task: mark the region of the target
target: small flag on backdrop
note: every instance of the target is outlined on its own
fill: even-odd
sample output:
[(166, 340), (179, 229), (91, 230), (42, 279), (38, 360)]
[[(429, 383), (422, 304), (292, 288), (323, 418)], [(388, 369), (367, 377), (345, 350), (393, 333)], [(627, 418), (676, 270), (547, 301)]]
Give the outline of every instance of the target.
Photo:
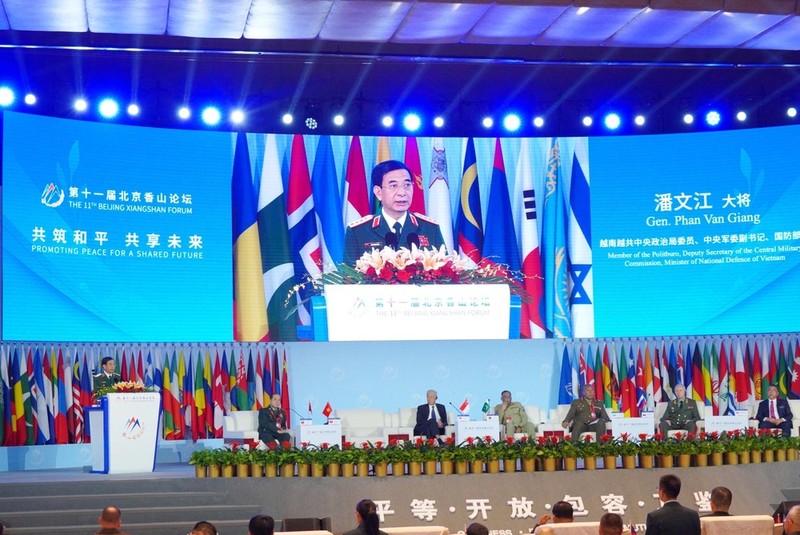
[(330, 416), (331, 415), (333, 411), (330, 402), (326, 402), (326, 404), (322, 411), (322, 413), (326, 418)]
[(482, 410), (483, 413), (488, 413), (490, 409), (489, 399), (487, 399), (484, 403), (481, 410)]
[(469, 403), (468, 399), (465, 399), (459, 407), (459, 411), (463, 413), (468, 413), (469, 411)]

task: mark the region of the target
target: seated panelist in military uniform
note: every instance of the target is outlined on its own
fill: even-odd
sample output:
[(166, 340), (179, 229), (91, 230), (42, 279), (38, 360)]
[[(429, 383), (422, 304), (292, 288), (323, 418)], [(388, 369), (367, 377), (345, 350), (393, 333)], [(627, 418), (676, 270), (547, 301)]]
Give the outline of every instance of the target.
[(409, 212), (414, 192), (412, 174), (406, 165), (396, 160), (390, 160), (380, 163), (373, 169), (371, 178), (374, 194), (382, 204), (379, 213), (366, 216), (349, 224), (346, 230), (343, 263), (353, 266), (365, 252), (369, 252), (373, 249), (382, 249), (386, 246), (396, 249), (402, 247), (411, 248), (412, 243), (421, 248), (439, 248), (444, 242), (439, 226), (436, 221), (424, 215)]
[(686, 398), (686, 388), (682, 385), (676, 385), (674, 391), (676, 398), (669, 402), (660, 422), (661, 433), (666, 437), (670, 430), (686, 431), (688, 433), (694, 433), (696, 430), (696, 423), (700, 418), (699, 412), (695, 400)]
[(580, 440), (582, 433), (587, 432), (595, 432), (598, 439), (606, 433), (606, 423), (611, 420), (606, 411), (602, 401), (595, 399), (595, 388), (591, 385), (585, 385), (583, 392), (583, 397), (572, 402), (569, 410), (562, 423), (562, 427), (567, 428), (571, 425), (571, 438), (572, 442)]
[(511, 391), (505, 390), (501, 394), (501, 403), (494, 406), (494, 412), (498, 415), (501, 427), (504, 432), (504, 436), (508, 437), (512, 436), (516, 433), (524, 433), (530, 436), (535, 435), (536, 431), (535, 424), (529, 421), (527, 414), (524, 407), (521, 403), (512, 400)]

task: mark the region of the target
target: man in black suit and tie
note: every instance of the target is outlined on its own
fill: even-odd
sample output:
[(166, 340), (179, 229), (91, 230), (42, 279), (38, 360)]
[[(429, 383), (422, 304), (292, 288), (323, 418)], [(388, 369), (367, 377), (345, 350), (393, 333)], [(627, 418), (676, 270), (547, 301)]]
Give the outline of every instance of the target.
[(759, 429), (772, 429), (779, 428), (786, 437), (791, 436), (791, 432), (793, 416), (787, 400), (778, 398), (779, 393), (777, 385), (769, 385), (767, 393), (768, 399), (762, 400), (758, 407), (756, 418), (759, 423)]
[(683, 506), (677, 500), (681, 487), (681, 481), (676, 475), (668, 474), (661, 477), (659, 481), (658, 492), (659, 498), (663, 504), (661, 508), (649, 513), (646, 518), (646, 534), (651, 535), (700, 535), (701, 531), (700, 519), (697, 511)]
[(424, 436), (427, 438), (437, 438), (445, 433), (445, 428), (447, 425), (447, 413), (444, 405), (436, 403), (438, 396), (436, 390), (427, 390), (427, 404), (418, 406), (416, 418), (416, 424), (413, 431), (415, 436)]

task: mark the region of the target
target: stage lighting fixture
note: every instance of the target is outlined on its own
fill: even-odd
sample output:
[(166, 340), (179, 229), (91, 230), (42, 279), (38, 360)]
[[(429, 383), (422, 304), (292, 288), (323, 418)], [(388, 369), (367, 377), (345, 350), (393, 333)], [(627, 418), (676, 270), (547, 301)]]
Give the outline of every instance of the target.
[(2, 86), (0, 89), (0, 107), (7, 107), (14, 103), (15, 95), (12, 89), (6, 86)]
[(305, 121), (305, 125), (308, 129), (313, 130), (315, 130), (318, 126), (317, 120), (311, 117), (307, 117)]
[(440, 128), (444, 126), (444, 120), (442, 117), (438, 116), (434, 118), (433, 123), (435, 127)]
[(615, 113), (610, 113), (605, 116), (604, 120), (604, 124), (607, 129), (611, 130), (615, 130), (620, 127), (621, 121), (620, 116)]
[(36, 95), (32, 93), (27, 93), (24, 98), (24, 102), (28, 105), (32, 105), (36, 104), (37, 100), (37, 99)]
[(514, 114), (509, 114), (504, 117), (503, 121), (503, 125), (504, 129), (510, 132), (514, 132), (518, 130), (521, 125), (521, 121), (518, 115)]
[(634, 123), (638, 126), (642, 126), (645, 124), (646, 120), (644, 116), (642, 115), (637, 115), (634, 119)]
[(234, 109), (230, 115), (230, 119), (231, 123), (238, 125), (243, 123), (245, 119), (245, 114), (243, 110), (239, 109)]
[(215, 126), (220, 122), (221, 118), (221, 113), (216, 107), (210, 106), (205, 108), (204, 108), (201, 114), (202, 121), (209, 126)]
[(721, 120), (720, 114), (716, 110), (712, 110), (707, 113), (705, 117), (705, 120), (708, 125), (714, 127), (718, 126)]
[(535, 117), (533, 121), (533, 125), (538, 128), (541, 128), (544, 124), (544, 120), (542, 117), (538, 116), (536, 117)]
[(98, 108), (99, 114), (104, 118), (108, 119), (112, 119), (118, 115), (119, 111), (119, 106), (117, 102), (109, 98), (105, 98), (99, 103)]
[(74, 102), (73, 106), (75, 110), (79, 112), (83, 112), (87, 110), (88, 108), (88, 102), (83, 98), (79, 98), (74, 101)]
[(746, 121), (747, 117), (747, 113), (743, 111), (739, 111), (736, 116), (737, 120), (741, 122), (742, 122)]
[(134, 103), (131, 104), (127, 106), (127, 113), (131, 116), (138, 116), (140, 112), (140, 109), (138, 105)]
[(688, 125), (692, 124), (694, 122), (694, 118), (692, 114), (691, 114), (688, 113), (683, 116), (683, 122)]
[(788, 117), (793, 118), (795, 118), (797, 115), (797, 109), (794, 107), (789, 107), (786, 112)]
[(482, 126), (487, 129), (492, 127), (494, 123), (492, 118), (490, 117), (484, 117), (482, 121)]
[(406, 115), (403, 119), (403, 125), (406, 130), (413, 132), (419, 129), (421, 125), (421, 121), (420, 116), (414, 113), (411, 113)]
[(388, 128), (392, 126), (393, 126), (394, 122), (392, 117), (387, 115), (382, 118), (381, 122), (384, 127)]
[(191, 116), (191, 112), (189, 108), (185, 106), (181, 106), (178, 110), (177, 114), (180, 119), (185, 120), (189, 119)]
[(586, 116), (582, 119), (582, 123), (585, 127), (589, 127), (593, 124), (593, 120), (592, 117), (588, 116)]
[(333, 121), (334, 125), (338, 126), (342, 126), (344, 124), (345, 120), (344, 116), (340, 114), (338, 114), (334, 116)]
[(288, 125), (292, 124), (293, 120), (293, 116), (289, 113), (284, 113), (281, 119), (281, 120), (284, 125)]

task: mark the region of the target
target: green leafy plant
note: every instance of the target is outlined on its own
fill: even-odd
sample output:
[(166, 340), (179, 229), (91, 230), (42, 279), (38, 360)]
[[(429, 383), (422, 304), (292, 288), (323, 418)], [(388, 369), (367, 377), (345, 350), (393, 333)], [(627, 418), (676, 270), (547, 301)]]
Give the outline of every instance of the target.
[(202, 467), (206, 467), (214, 463), (213, 458), (213, 450), (202, 449), (193, 451), (191, 455), (189, 460), (189, 464), (198, 466)]

